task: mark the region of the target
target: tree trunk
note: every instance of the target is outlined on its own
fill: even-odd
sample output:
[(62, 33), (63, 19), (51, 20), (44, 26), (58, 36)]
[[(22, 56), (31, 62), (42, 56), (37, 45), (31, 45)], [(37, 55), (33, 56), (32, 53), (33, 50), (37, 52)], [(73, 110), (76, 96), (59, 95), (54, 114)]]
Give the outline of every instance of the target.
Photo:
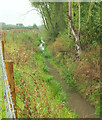
[(47, 20), (45, 16), (44, 11), (41, 5), (40, 6), (40, 12), (42, 16), (43, 22), (46, 30), (48, 31), (49, 30), (49, 26)]
[(79, 31), (78, 36), (79, 34), (79, 41), (80, 39), (80, 2), (78, 2), (79, 10)]
[[(71, 17), (72, 12), (71, 5), (71, 1), (69, 0), (69, 11), (68, 15), (69, 21), (69, 25), (71, 29), (73, 35), (75, 39), (75, 43), (76, 51), (76, 57), (79, 57), (81, 53), (80, 38), (79, 40), (80, 32), (80, 23), (79, 25), (79, 30), (78, 34), (76, 34), (73, 24), (72, 19), (72, 15)], [(79, 8), (79, 12), (80, 14), (80, 6)], [(80, 15), (79, 14), (79, 19), (80, 19)], [(80, 22), (80, 20), (78, 21)]]
[(49, 10), (47, 6), (47, 3), (45, 1), (44, 4), (46, 9), (46, 13), (47, 11), (49, 21), (54, 32), (54, 27), (52, 22)]

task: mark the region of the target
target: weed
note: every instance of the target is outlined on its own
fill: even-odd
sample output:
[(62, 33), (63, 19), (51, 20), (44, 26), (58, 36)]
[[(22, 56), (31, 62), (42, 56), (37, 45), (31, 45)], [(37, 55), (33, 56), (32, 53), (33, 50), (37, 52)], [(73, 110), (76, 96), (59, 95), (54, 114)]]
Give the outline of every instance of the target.
[(44, 57), (47, 58), (51, 58), (51, 53), (46, 50), (44, 52)]
[(60, 93), (61, 87), (60, 83), (56, 82), (58, 81), (52, 80), (51, 80), (49, 84), (50, 88), (52, 92), (52, 96), (54, 97), (59, 95)]
[[(14, 73), (16, 93), (17, 108), (18, 118), (51, 118), (55, 117), (57, 118), (61, 117), (64, 118), (68, 118), (68, 117), (72, 118), (74, 117), (69, 111), (66, 107), (64, 107), (63, 101), (64, 101), (66, 97), (65, 96), (62, 92), (61, 94), (61, 88), (60, 84), (56, 82), (53, 78), (53, 77), (48, 75), (49, 69), (46, 65), (44, 59), (43, 54), (39, 52), (38, 47), (39, 38), (35, 38), (38, 36), (38, 37), (41, 35), (36, 35), (39, 33), (35, 33), (27, 31), (27, 32), (24, 33), (20, 32), (21, 33), (16, 32), (14, 37), (15, 37), (14, 41), (12, 43), (12, 38), (10, 42), (11, 48), (9, 46), (9, 42), (7, 42), (6, 47), (6, 56), (9, 60), (10, 59), (14, 60), (15, 65), (14, 66)], [(26, 39), (25, 37), (26, 35)]]
[(45, 72), (49, 72), (49, 69), (45, 63), (43, 66), (44, 73)]
[(50, 75), (47, 77), (47, 81), (50, 82), (52, 80), (54, 80), (54, 77)]

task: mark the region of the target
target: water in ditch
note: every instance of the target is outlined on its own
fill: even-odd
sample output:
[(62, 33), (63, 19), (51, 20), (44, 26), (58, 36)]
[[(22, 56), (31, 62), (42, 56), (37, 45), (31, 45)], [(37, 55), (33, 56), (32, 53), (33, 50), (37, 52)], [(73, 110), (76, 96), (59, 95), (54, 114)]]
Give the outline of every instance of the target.
[[(77, 115), (81, 118), (98, 118), (100, 117), (95, 114), (95, 110), (94, 106), (93, 106), (87, 101), (78, 93), (69, 89), (68, 85), (66, 85), (66, 83), (61, 77), (59, 73), (54, 66), (49, 63), (47, 59), (46, 60), (46, 64), (49, 68), (50, 70), (49, 74), (53, 76), (55, 79), (57, 81), (61, 84), (62, 90), (67, 94), (68, 98), (66, 101), (66, 104), (67, 102), (70, 110), (70, 111), (75, 112), (76, 112)], [(39, 46), (42, 51), (44, 51), (44, 43), (45, 43), (41, 38), (41, 42), (40, 46)]]
[(83, 98), (80, 94), (74, 91), (70, 90), (68, 86), (65, 82), (61, 77), (59, 73), (54, 66), (49, 63), (47, 59), (46, 61), (46, 65), (50, 68), (50, 70), (49, 74), (53, 76), (55, 79), (57, 81), (61, 84), (62, 90), (67, 94), (68, 98), (66, 101), (68, 104), (69, 108), (72, 112), (76, 112), (77, 115), (81, 118), (98, 118), (100, 117), (95, 114), (95, 109), (94, 107), (90, 105), (90, 103)]

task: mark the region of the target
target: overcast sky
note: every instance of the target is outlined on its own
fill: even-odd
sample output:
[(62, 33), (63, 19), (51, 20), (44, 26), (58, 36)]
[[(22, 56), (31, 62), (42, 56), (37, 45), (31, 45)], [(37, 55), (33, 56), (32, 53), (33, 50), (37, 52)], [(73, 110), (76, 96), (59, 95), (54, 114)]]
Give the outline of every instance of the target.
[[(37, 14), (39, 13), (35, 10), (31, 11), (30, 10), (34, 9), (33, 8), (30, 3), (29, 0), (0, 0), (0, 22), (5, 22), (7, 24), (13, 24), (22, 23), (26, 26), (35, 24), (40, 25), (42, 24), (42, 20), (40, 14)], [(26, 12), (29, 11), (31, 12), (28, 13)], [(24, 15), (25, 14), (27, 15)]]

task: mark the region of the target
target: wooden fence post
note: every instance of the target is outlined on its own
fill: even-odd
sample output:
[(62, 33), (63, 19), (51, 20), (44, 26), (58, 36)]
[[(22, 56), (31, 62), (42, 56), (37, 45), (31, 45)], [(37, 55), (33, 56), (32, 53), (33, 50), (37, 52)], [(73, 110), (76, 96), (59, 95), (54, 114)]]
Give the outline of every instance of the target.
[(14, 108), (16, 117), (17, 119), (17, 112), (16, 103), (16, 99), (15, 86), (14, 78), (13, 67), (13, 61), (9, 60), (5, 60), (5, 67), (7, 75), (8, 80), (10, 87), (12, 98), (14, 104)]
[(0, 41), (2, 45), (2, 47), (3, 57), (5, 60), (4, 49), (4, 41)]

